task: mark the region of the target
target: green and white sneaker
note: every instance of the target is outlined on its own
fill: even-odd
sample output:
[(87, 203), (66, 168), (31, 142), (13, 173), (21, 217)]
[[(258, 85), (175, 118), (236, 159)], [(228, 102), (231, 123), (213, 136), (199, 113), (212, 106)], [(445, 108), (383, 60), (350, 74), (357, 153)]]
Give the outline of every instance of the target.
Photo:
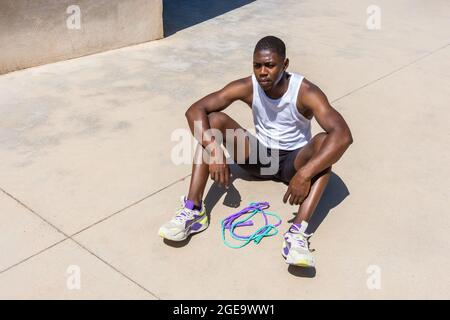
[(158, 234), (163, 238), (174, 241), (183, 241), (191, 234), (200, 232), (206, 229), (209, 225), (209, 221), (207, 216), (204, 202), (202, 202), (201, 210), (196, 210), (192, 201), (186, 200), (186, 196), (181, 196), (181, 208), (177, 212), (176, 216), (160, 227)]
[(282, 254), (285, 259), (286, 263), (297, 266), (304, 267), (315, 267), (315, 260), (309, 248), (308, 240), (313, 234), (307, 235), (299, 230), (299, 229), (296, 225), (292, 225), (288, 232), (284, 233), (284, 238), (282, 250)]

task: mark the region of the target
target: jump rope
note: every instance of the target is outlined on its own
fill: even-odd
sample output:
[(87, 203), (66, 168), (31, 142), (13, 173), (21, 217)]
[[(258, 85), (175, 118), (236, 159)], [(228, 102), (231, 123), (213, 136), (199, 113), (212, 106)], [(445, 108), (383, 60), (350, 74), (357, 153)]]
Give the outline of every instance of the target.
[[(251, 202), (249, 205), (240, 211), (227, 217), (221, 222), (222, 230), (222, 238), (225, 245), (231, 248), (235, 248), (236, 249), (244, 247), (252, 241), (256, 244), (259, 244), (264, 237), (275, 236), (278, 232), (277, 226), (281, 225), (282, 220), (278, 215), (272, 212), (264, 211), (270, 206), (269, 202)], [(240, 235), (236, 234), (235, 229), (240, 227), (253, 225), (251, 218), (258, 214), (260, 214), (264, 217), (265, 224), (250, 235)], [(234, 245), (227, 241), (225, 235), (228, 229), (231, 237), (242, 242), (240, 245)], [(269, 223), (268, 215), (274, 217), (278, 222), (274, 224)], [(241, 220), (237, 220), (246, 215), (248, 215)]]

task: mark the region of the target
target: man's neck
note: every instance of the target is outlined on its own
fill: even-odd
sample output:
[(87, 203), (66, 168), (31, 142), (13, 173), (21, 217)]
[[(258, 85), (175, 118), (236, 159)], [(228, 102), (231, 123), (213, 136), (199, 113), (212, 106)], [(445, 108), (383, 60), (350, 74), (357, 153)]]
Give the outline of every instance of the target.
[(278, 99), (282, 97), (286, 92), (288, 90), (289, 82), (289, 76), (288, 74), (285, 70), (279, 82), (269, 91), (265, 92), (268, 97), (272, 99)]

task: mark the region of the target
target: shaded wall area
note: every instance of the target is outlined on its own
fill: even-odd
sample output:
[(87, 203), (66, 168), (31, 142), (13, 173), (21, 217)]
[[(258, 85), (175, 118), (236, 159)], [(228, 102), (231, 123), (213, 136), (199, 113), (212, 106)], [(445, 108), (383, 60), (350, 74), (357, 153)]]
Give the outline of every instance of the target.
[(253, 2), (256, 0), (163, 0), (163, 6), (164, 36), (169, 36), (181, 30), (223, 14), (227, 12), (248, 4)]
[(162, 38), (163, 34), (162, 11), (162, 0), (32, 0), (0, 0), (0, 74), (20, 69), (81, 56)]

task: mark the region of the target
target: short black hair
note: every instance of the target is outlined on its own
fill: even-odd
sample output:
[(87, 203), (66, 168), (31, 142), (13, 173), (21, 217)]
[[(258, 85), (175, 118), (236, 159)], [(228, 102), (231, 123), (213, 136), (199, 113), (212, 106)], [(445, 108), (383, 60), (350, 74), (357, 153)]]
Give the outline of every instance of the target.
[(286, 57), (286, 47), (284, 42), (280, 39), (274, 36), (268, 36), (264, 37), (258, 41), (255, 47), (254, 54), (258, 51), (264, 50), (268, 50), (276, 53), (283, 59), (287, 58)]

